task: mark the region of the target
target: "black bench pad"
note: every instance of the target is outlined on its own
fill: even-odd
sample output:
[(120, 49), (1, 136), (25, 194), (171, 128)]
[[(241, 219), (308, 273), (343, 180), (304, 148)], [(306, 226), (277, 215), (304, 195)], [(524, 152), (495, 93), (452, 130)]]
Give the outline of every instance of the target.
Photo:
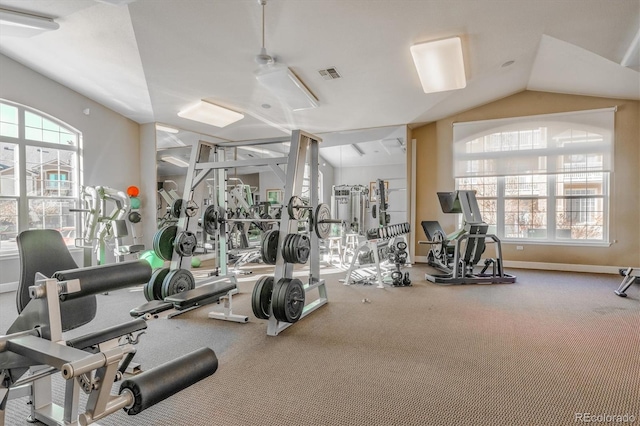
[(138, 319), (125, 323), (109, 327), (105, 329), (68, 340), (66, 345), (78, 349), (84, 350), (104, 342), (127, 335), (136, 331), (147, 329), (147, 323), (142, 319)]

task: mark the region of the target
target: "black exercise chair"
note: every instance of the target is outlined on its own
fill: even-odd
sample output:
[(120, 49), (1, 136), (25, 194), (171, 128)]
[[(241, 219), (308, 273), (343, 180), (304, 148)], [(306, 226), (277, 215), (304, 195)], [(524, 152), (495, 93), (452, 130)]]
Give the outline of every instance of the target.
[[(22, 232), (16, 237), (20, 260), (20, 278), (16, 298), (18, 314), (22, 312), (31, 299), (29, 293), (29, 287), (34, 285), (36, 273), (40, 273), (49, 278), (53, 276), (55, 272), (76, 269), (78, 268), (66, 245), (62, 236), (57, 230), (49, 229), (35, 229)], [(95, 295), (91, 295), (61, 302), (61, 314), (62, 330), (67, 331), (88, 323), (95, 318), (97, 307), (97, 303)]]

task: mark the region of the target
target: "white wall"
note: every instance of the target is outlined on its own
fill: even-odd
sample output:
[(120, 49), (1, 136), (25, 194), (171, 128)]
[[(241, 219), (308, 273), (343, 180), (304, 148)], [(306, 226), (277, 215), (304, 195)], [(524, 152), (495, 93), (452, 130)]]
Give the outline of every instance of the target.
[[(139, 125), (109, 109), (87, 98), (0, 54), (0, 97), (15, 102), (37, 109), (62, 121), (82, 132), (83, 142), (84, 185), (102, 185), (124, 190), (131, 185), (141, 186), (139, 139)], [(19, 275), (18, 255), (0, 259), (0, 290), (12, 288), (4, 284), (17, 282)], [(90, 116), (83, 113), (86, 108), (90, 108)]]

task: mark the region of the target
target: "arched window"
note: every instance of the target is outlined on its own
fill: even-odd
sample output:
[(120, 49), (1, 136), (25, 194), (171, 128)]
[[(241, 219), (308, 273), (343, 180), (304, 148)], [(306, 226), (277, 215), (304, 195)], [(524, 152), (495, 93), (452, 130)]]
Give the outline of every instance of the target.
[(608, 243), (609, 177), (613, 170), (614, 118), (615, 108), (472, 122), (454, 124), (454, 173), (457, 189), (475, 190), (484, 221), (490, 225), (490, 231), (505, 240), (554, 243), (589, 244)]
[(68, 245), (73, 245), (77, 228), (76, 214), (69, 211), (78, 205), (80, 178), (81, 133), (64, 123), (42, 112), (4, 99), (0, 99), (0, 255), (16, 253), (15, 235), (24, 230), (41, 228), (57, 229), (62, 233)]

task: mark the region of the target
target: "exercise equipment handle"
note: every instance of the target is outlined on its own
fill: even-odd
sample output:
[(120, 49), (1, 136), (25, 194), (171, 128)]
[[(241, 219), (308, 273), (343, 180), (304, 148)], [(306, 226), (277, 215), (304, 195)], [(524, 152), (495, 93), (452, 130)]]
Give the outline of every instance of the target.
[(70, 300), (93, 294), (98, 294), (132, 286), (147, 283), (151, 277), (151, 266), (146, 260), (134, 260), (133, 261), (60, 271), (54, 273), (53, 277), (60, 281), (66, 281), (78, 279), (81, 287), (79, 291), (60, 295), (61, 300)]
[(130, 415), (135, 415), (180, 391), (215, 373), (218, 366), (218, 360), (213, 350), (205, 347), (149, 370), (124, 381), (121, 385), (119, 393), (127, 392), (133, 394), (134, 402), (123, 409)]

